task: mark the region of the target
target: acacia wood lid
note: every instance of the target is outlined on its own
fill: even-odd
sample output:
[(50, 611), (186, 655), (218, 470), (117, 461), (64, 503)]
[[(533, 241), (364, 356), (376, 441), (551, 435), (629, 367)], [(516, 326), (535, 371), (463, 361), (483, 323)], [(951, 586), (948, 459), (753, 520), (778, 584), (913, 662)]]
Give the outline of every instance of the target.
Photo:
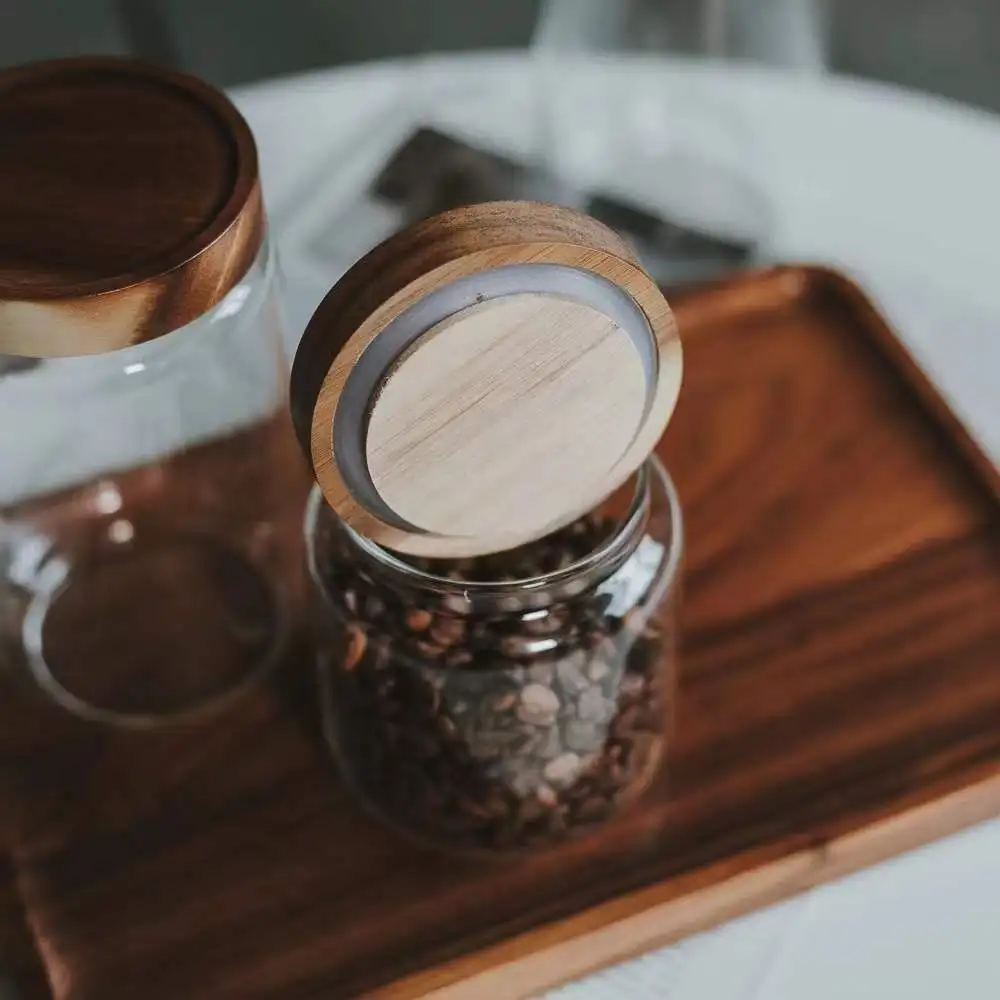
[(0, 72), (0, 353), (39, 357), (99, 353), (150, 340), (194, 320), (217, 304), (244, 276), (263, 244), (265, 225), (254, 140), (244, 119), (224, 95), (196, 79), (134, 61), (103, 57), (44, 62)]
[(462, 208), (431, 218), (387, 240), (356, 264), (327, 295), (307, 327), (292, 368), (291, 405), (298, 436), (325, 497), (348, 526), (381, 545), (409, 554), (456, 557), (498, 551), (538, 538), (590, 510), (625, 481), (653, 450), (675, 406), (681, 379), (681, 348), (672, 314), (660, 291), (619, 236), (587, 216), (551, 205), (507, 201)]

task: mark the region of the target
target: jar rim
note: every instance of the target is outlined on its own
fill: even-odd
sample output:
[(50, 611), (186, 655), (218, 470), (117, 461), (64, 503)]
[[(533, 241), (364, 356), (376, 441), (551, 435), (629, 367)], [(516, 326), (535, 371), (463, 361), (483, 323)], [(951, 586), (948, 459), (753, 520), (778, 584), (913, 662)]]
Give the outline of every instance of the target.
[[(44, 377), (47, 390), (60, 389), (66, 394), (95, 392), (94, 380), (113, 380), (142, 373), (148, 378), (158, 378), (177, 367), (191, 364), (190, 353), (205, 348), (204, 336), (211, 336), (216, 324), (225, 319), (240, 324), (252, 323), (263, 306), (263, 301), (279, 276), (277, 254), (274, 243), (265, 236), (258, 254), (245, 274), (222, 299), (209, 310), (189, 322), (155, 338), (100, 353), (48, 357), (37, 359), (44, 367), (35, 364), (27, 373), (35, 378)], [(34, 391), (38, 383), (32, 383), (30, 389)]]
[[(665, 495), (669, 511), (671, 534), (670, 545), (665, 554), (664, 578), (671, 581), (677, 572), (681, 556), (683, 531), (681, 505), (674, 483), (660, 459), (653, 452), (636, 473), (636, 487), (628, 510), (614, 530), (597, 548), (564, 568), (533, 576), (504, 581), (467, 579), (458, 580), (421, 569), (362, 535), (339, 520), (339, 527), (353, 547), (381, 569), (401, 578), (411, 586), (447, 593), (461, 592), (470, 599), (499, 597), (514, 591), (525, 594), (535, 591), (551, 591), (594, 575), (605, 576), (615, 572), (629, 557), (641, 539), (650, 513), (654, 480)], [(309, 497), (304, 522), (309, 570), (315, 580), (321, 579), (316, 564), (315, 540), (317, 519), (326, 501), (318, 487), (314, 486)]]

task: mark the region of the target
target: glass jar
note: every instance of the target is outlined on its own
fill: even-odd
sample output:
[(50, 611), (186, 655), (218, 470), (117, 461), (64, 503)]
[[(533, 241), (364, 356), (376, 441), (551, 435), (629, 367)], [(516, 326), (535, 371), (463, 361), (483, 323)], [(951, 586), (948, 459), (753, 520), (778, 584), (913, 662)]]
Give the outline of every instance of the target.
[(456, 851), (502, 853), (543, 845), (589, 830), (626, 808), (648, 786), (662, 761), (670, 730), (681, 519), (675, 489), (653, 453), (681, 389), (682, 356), (675, 321), (660, 290), (619, 235), (582, 213), (536, 202), (497, 202), (459, 208), (424, 220), (385, 241), (354, 265), (318, 306), (299, 344), (291, 375), (291, 403), (296, 432), (317, 482), (308, 507), (306, 530), (318, 636), (320, 697), (328, 740), (349, 783), (388, 822), (421, 843)]
[[(286, 645), (296, 603), (301, 600), (299, 520), (305, 499), (305, 475), (292, 439), (285, 399), (287, 378), (273, 254), (265, 247), (242, 281), (210, 313), (174, 333), (134, 347), (90, 357), (45, 359), (27, 368), (22, 361), (0, 374), (0, 449), (0, 666), (31, 677), (60, 706), (89, 719), (138, 726), (174, 719), (218, 705), (278, 661)], [(30, 433), (11, 432), (23, 422), (30, 423)]]
[(582, 518), (540, 540), (507, 552), (458, 560), (432, 560), (393, 554), (347, 527), (314, 489), (307, 511), (306, 538), (318, 605), (320, 694), (326, 736), (346, 778), (369, 806), (405, 834), (431, 846), (462, 851), (502, 853), (550, 844), (587, 831), (624, 810), (646, 790), (662, 762), (671, 730), (679, 577), (683, 540), (681, 512), (673, 484), (659, 460), (653, 455), (625, 489)]
[[(300, 525), (308, 484), (287, 411), (287, 375), (274, 255), (267, 245), (253, 141), (244, 121), (222, 95), (188, 78), (120, 59), (58, 61), (0, 75), (0, 135), (15, 121), (27, 137), (17, 158), (0, 157), (0, 209), (11, 209), (0, 227), (0, 661), (0, 679), (26, 680), (64, 709), (92, 721), (139, 728), (187, 718), (220, 706), (280, 660), (305, 594)], [(39, 230), (18, 230), (16, 197), (29, 202)], [(87, 222), (96, 211), (105, 222), (100, 232)], [(30, 162), (36, 186), (18, 172)], [(73, 160), (55, 154), (76, 149)]]

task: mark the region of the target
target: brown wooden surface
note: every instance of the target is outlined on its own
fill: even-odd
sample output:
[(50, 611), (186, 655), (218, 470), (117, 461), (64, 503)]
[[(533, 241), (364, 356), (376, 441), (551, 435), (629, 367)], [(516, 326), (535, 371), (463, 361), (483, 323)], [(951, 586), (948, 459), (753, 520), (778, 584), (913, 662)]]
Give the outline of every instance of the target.
[(860, 296), (834, 275), (790, 269), (741, 279), (676, 301), (688, 361), (685, 388), (663, 447), (685, 503), (689, 543), (677, 739), (663, 779), (640, 806), (593, 839), (505, 865), (491, 866), (421, 853), (368, 818), (342, 786), (316, 737), (306, 669), (210, 724), (170, 733), (116, 734), (4, 709), (0, 779), (9, 848), (21, 896), (60, 1000), (332, 1000), (374, 990), (381, 997), (517, 998), (890, 855), (1000, 811), (1000, 527), (997, 477)]
[(313, 315), (297, 349), (291, 379), (290, 404), (298, 438), (305, 454), (312, 454), (313, 412), (331, 364), (360, 326), (412, 282), (475, 251), (536, 242), (592, 247), (637, 265), (633, 252), (617, 234), (588, 216), (559, 206), (522, 202), (462, 207), (424, 220), (384, 240), (353, 265), (331, 289)]
[(0, 353), (40, 356), (97, 353), (148, 340), (186, 324), (215, 305), (244, 276), (263, 243), (264, 221), (254, 140), (243, 118), (224, 95), (194, 78), (130, 60), (96, 57), (42, 63), (0, 71)]
[(14, 874), (9, 864), (5, 861), (0, 864), (0, 997), (8, 997), (3, 988), (15, 988), (18, 992), (17, 1000), (49, 1000), (51, 993), (48, 987), (45, 972), (26, 923), (22, 904), (14, 883)]

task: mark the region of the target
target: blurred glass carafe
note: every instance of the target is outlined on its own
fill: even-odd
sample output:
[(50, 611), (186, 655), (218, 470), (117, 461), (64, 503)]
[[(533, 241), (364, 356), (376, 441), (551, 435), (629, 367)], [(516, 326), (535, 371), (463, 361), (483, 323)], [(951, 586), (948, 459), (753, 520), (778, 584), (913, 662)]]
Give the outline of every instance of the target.
[(254, 141), (245, 121), (223, 95), (187, 77), (124, 60), (88, 59), (40, 64), (0, 73), (0, 681), (23, 681), (74, 714), (95, 721), (142, 728), (217, 708), (278, 662), (287, 645), (300, 592), (300, 526), (305, 493), (303, 465), (293, 446), (285, 399), (287, 373), (273, 257), (268, 248)]

